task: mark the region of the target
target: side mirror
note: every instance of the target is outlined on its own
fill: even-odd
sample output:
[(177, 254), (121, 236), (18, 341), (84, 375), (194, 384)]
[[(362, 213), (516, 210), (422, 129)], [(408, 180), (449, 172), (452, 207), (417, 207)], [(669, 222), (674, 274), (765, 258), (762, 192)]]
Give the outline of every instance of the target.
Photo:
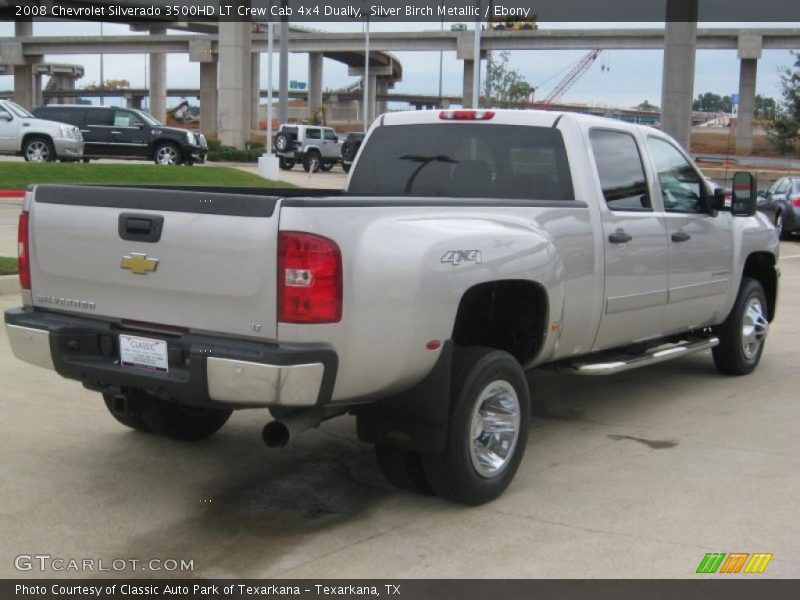
[(733, 179), (732, 194), (731, 211), (734, 216), (751, 216), (756, 213), (757, 201), (757, 188), (756, 179), (753, 174), (746, 172), (735, 172)]
[(721, 188), (715, 188), (712, 195), (711, 200), (711, 206), (710, 208), (714, 211), (719, 211), (725, 209), (725, 191)]

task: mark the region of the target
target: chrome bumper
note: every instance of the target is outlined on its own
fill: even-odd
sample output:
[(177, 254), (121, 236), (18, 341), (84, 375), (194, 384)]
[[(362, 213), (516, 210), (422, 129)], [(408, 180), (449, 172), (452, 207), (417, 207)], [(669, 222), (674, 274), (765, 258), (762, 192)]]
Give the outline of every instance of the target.
[(209, 357), (206, 362), (208, 394), (214, 401), (259, 406), (273, 405), (292, 406), (315, 406), (322, 382), (325, 367), (320, 363), (280, 366), (221, 358)]
[(50, 345), (50, 335), (48, 331), (20, 326), (6, 324), (6, 330), (11, 348), (14, 355), (21, 360), (38, 366), (50, 369), (54, 369)]
[[(299, 407), (316, 405), (322, 385), (325, 368), (319, 361), (305, 364), (276, 365), (213, 357), (207, 357), (206, 362), (206, 384), (209, 398), (217, 402), (241, 406), (284, 406)], [(55, 369), (51, 348), (49, 331), (17, 325), (6, 324), (6, 329), (13, 354), (20, 360), (49, 369)]]
[(54, 144), (57, 157), (62, 158), (81, 158), (84, 153), (84, 142), (68, 139), (59, 138), (54, 140)]

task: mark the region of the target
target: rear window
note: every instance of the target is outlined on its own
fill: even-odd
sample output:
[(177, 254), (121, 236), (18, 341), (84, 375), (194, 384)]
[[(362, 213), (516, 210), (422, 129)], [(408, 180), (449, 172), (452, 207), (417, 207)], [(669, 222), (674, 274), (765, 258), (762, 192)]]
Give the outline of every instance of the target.
[(43, 107), (35, 110), (34, 112), (37, 117), (48, 120), (80, 126), (82, 122), (83, 111), (79, 109), (74, 109), (52, 108)]
[(575, 200), (566, 152), (560, 131), (556, 128), (467, 123), (439, 123), (414, 125), (377, 127), (370, 138), (351, 177), (348, 191), (353, 193), (379, 195), (552, 200)]

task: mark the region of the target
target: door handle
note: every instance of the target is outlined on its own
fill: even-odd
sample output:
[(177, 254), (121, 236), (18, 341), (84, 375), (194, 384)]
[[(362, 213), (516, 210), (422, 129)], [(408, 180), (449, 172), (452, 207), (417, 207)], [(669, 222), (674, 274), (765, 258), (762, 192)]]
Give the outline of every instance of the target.
[(633, 238), (623, 230), (620, 229), (615, 232), (609, 235), (608, 239), (610, 243), (617, 244), (624, 244), (631, 241)]
[(119, 215), (118, 224), (118, 233), (120, 238), (125, 240), (152, 243), (157, 243), (160, 239), (163, 226), (164, 217), (160, 215), (128, 213), (123, 213)]
[(684, 232), (679, 232), (672, 233), (671, 238), (673, 242), (685, 242), (691, 239), (691, 235)]
[(113, 130), (112, 129), (111, 134), (121, 135), (121, 133), (122, 132)]

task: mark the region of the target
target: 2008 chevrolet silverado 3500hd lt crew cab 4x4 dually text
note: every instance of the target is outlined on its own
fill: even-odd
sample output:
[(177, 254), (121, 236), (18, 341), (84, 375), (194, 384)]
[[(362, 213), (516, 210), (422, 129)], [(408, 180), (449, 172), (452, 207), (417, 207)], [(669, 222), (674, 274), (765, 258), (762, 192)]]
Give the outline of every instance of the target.
[(354, 164), (345, 191), (63, 186), (37, 185), (28, 190), (19, 226), (23, 307), (5, 311), (9, 339), (18, 358), (50, 368), (102, 394), (112, 415), (128, 427), (182, 439), (200, 439), (222, 427), (233, 408), (268, 407), (275, 418), (262, 431), (267, 446), (282, 446), (301, 431), (346, 411), (356, 415), (359, 439), (374, 444), (382, 471), (399, 487), (475, 504), (497, 497), (512, 480), (526, 447), (530, 413), (526, 370), (547, 364), (582, 375), (609, 374), (711, 348), (719, 371), (734, 375), (748, 374), (758, 364), (776, 305), (778, 241), (774, 227), (755, 211), (755, 183), (748, 173), (735, 174), (732, 208), (725, 208), (721, 193), (711, 191), (689, 157), (670, 137), (656, 130), (588, 116), (534, 111), (455, 110), (385, 114), (374, 123)]

